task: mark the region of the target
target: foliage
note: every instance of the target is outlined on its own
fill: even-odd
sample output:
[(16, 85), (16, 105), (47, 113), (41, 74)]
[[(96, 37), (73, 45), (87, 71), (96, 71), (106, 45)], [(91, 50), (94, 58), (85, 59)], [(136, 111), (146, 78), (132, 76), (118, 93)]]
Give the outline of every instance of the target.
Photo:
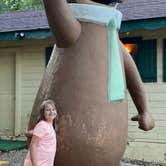
[(42, 0), (0, 0), (0, 13), (2, 13), (12, 11), (24, 10), (35, 9), (39, 9), (43, 8), (43, 5)]

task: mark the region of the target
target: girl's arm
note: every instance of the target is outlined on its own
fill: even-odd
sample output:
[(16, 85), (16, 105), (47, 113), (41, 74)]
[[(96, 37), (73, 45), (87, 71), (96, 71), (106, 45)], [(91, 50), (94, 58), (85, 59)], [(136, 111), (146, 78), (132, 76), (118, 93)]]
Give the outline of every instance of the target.
[(38, 163), (37, 156), (37, 152), (38, 154), (37, 149), (37, 147), (41, 138), (40, 138), (37, 136), (33, 135), (30, 146), (30, 155), (31, 161), (33, 166), (38, 166), (38, 164), (37, 161)]
[(71, 11), (66, 0), (43, 0), (45, 7), (46, 13), (48, 20), (50, 26), (54, 36), (56, 44), (59, 47), (67, 47), (73, 44), (79, 37), (81, 31), (81, 27), (80, 23), (76, 20)]
[(33, 130), (29, 130), (25, 132), (25, 136), (28, 137), (32, 137), (33, 135)]

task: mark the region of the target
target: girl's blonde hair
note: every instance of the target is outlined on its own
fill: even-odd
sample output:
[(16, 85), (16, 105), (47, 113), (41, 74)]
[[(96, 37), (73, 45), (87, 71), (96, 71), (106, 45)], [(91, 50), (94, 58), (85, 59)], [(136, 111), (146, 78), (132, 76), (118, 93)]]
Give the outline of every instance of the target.
[[(49, 100), (45, 100), (41, 103), (40, 108), (40, 114), (37, 122), (38, 122), (42, 120), (46, 121), (44, 114), (45, 107), (49, 104), (53, 107), (55, 108), (56, 112), (57, 112), (56, 108), (55, 103), (53, 100), (47, 99)], [(53, 126), (56, 131), (56, 127), (57, 115), (53, 121)]]

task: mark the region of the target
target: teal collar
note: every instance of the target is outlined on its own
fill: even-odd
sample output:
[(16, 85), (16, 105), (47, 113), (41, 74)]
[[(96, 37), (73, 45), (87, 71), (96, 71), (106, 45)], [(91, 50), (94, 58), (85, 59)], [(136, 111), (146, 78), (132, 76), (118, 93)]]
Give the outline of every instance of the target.
[(69, 5), (75, 17), (79, 20), (85, 22), (91, 22), (100, 24), (108, 26), (109, 22), (113, 19), (119, 20), (118, 21), (118, 27), (116, 28), (120, 29), (122, 17), (122, 13), (116, 9), (114, 8), (102, 6), (87, 4), (81, 4), (71, 3)]
[(108, 48), (109, 52), (108, 63), (109, 68), (108, 69), (108, 101), (111, 102), (117, 102), (122, 101), (125, 97), (124, 88), (124, 82), (123, 73), (120, 56), (119, 47), (119, 43), (117, 33), (117, 29), (120, 29), (121, 22), (122, 18), (122, 14), (117, 10), (113, 8), (101, 6), (84, 4), (70, 4), (70, 7), (73, 13), (78, 20), (86, 22), (98, 23), (99, 24), (106, 25), (108, 30)]

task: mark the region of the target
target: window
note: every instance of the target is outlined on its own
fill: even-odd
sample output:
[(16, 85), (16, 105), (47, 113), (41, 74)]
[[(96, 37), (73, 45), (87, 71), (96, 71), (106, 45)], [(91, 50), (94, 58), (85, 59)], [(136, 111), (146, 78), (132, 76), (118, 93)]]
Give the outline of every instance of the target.
[(156, 58), (157, 53), (156, 46), (157, 45), (156, 40), (143, 40), (140, 38), (124, 38), (126, 39), (122, 39), (122, 41), (130, 54), (131, 54), (136, 64), (140, 74), (143, 81), (144, 82), (156, 82), (157, 80), (157, 63)]
[(47, 47), (45, 50), (45, 59), (46, 67), (48, 63), (51, 56), (51, 55), (53, 48), (54, 47)]
[(130, 53), (130, 54), (134, 60), (135, 61), (138, 51), (138, 44), (127, 44), (129, 43), (125, 44), (124, 45), (128, 53)]

